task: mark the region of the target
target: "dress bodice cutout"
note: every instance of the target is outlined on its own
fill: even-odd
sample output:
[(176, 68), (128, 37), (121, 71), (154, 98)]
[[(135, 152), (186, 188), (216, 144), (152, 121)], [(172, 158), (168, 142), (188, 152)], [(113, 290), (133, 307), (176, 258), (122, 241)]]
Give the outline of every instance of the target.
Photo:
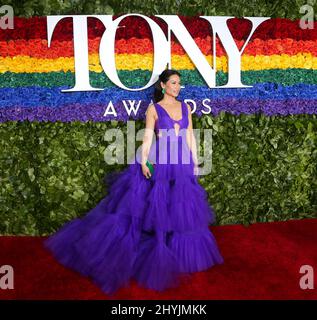
[(155, 124), (155, 131), (158, 137), (160, 137), (159, 133), (159, 129), (174, 129), (174, 132), (177, 137), (179, 134), (179, 130), (182, 129), (187, 128), (189, 123), (188, 118), (188, 110), (186, 104), (183, 102), (181, 102), (182, 115), (181, 119), (177, 120), (173, 119), (163, 107), (158, 103), (154, 103), (158, 117)]

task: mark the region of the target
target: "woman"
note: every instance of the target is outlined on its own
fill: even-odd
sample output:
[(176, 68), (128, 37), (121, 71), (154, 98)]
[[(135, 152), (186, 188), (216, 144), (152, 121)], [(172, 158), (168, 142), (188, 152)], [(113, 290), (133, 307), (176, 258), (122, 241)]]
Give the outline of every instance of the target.
[[(176, 99), (180, 90), (180, 75), (176, 70), (164, 70), (155, 85), (154, 99), (156, 103), (149, 106), (146, 113), (146, 125), (141, 152), (141, 161), (131, 164), (124, 170), (110, 179), (111, 185), (107, 196), (83, 218), (77, 218), (65, 224), (60, 230), (45, 241), (45, 245), (62, 264), (90, 277), (105, 293), (112, 294), (121, 287), (129, 284), (129, 280), (133, 278), (142, 286), (160, 291), (179, 285), (180, 276), (207, 269), (214, 265), (223, 263), (223, 259), (219, 251), (214, 237), (207, 226), (215, 220), (212, 208), (208, 204), (206, 192), (197, 181), (198, 168), (195, 139), (193, 133), (191, 113), (190, 107)], [(156, 136), (155, 143), (151, 143), (154, 131)], [(151, 174), (149, 162), (154, 166)]]

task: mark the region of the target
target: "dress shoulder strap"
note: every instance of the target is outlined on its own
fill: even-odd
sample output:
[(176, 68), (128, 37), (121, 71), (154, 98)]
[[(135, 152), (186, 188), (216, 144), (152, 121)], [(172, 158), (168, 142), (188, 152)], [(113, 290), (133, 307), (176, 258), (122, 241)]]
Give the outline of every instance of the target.
[(184, 117), (188, 118), (188, 109), (186, 104), (183, 100), (182, 102), (182, 106), (183, 110), (182, 108), (184, 116)]
[(161, 118), (161, 110), (157, 103), (154, 102), (153, 104), (156, 110), (158, 117), (159, 118)]

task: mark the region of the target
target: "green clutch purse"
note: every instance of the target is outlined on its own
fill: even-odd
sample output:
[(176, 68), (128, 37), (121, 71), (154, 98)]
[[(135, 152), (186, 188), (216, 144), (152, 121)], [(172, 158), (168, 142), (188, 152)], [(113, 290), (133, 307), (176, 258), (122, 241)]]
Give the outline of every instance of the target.
[(147, 160), (146, 162), (146, 166), (149, 168), (151, 175), (153, 174), (154, 170), (154, 168), (152, 164)]

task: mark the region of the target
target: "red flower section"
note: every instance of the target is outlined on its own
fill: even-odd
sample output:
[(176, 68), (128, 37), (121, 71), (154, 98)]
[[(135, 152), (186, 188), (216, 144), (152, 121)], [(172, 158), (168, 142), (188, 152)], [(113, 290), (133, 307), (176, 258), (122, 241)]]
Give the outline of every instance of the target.
[[(21, 55), (36, 58), (48, 58), (73, 57), (73, 41), (54, 41), (49, 49), (47, 45), (47, 40), (38, 39), (32, 40), (20, 40), (0, 41), (0, 56), (4, 57), (9, 56), (11, 57)], [(314, 56), (317, 56), (317, 40), (313, 41), (298, 41), (288, 38), (287, 39), (263, 40), (256, 38), (248, 43), (243, 53), (245, 55), (265, 55), (282, 54), (295, 55), (299, 53), (310, 53)], [(148, 39), (142, 39), (132, 38), (130, 39), (124, 39), (116, 40), (115, 47), (116, 54), (142, 54), (153, 53), (153, 47), (152, 40)], [(193, 39), (204, 55), (212, 55), (212, 40), (210, 35), (203, 39), (199, 38)], [(100, 37), (89, 39), (88, 45), (89, 47), (89, 54), (99, 54)], [(181, 45), (173, 41), (171, 50), (172, 54), (184, 55), (185, 51)], [(227, 55), (220, 41), (216, 38), (216, 53), (218, 57)], [(235, 40), (237, 47), (241, 50), (245, 40)]]
[[(301, 29), (299, 20), (293, 20), (278, 18), (273, 18), (262, 23), (256, 30), (251, 39), (257, 38), (262, 40), (275, 39), (285, 39), (289, 38), (295, 40), (317, 40), (317, 28), (311, 29)], [(26, 18), (14, 17), (14, 29), (0, 29), (0, 41), (5, 41), (21, 39), (27, 40), (34, 39), (47, 39), (46, 17), (40, 17)], [(149, 27), (146, 21), (139, 17), (126, 17), (118, 26), (125, 26), (117, 29), (116, 39), (129, 39), (133, 37), (140, 39), (152, 39), (152, 35)], [(212, 31), (208, 22), (198, 16), (190, 17), (179, 16), (189, 32), (195, 38), (205, 38), (212, 35)], [(240, 40), (245, 40), (251, 29), (251, 23), (246, 19), (234, 18), (228, 21), (228, 26), (235, 39)], [(58, 23), (54, 31), (52, 40), (65, 41), (70, 41), (73, 37), (72, 18), (66, 18)], [(97, 18), (88, 18), (88, 35), (90, 39), (101, 37), (105, 29), (102, 23)], [(165, 22), (159, 18), (154, 16), (148, 16), (153, 20), (161, 27), (165, 34), (167, 33), (167, 26)], [(171, 39), (176, 40), (173, 34)], [(119, 16), (113, 16), (114, 20)]]

